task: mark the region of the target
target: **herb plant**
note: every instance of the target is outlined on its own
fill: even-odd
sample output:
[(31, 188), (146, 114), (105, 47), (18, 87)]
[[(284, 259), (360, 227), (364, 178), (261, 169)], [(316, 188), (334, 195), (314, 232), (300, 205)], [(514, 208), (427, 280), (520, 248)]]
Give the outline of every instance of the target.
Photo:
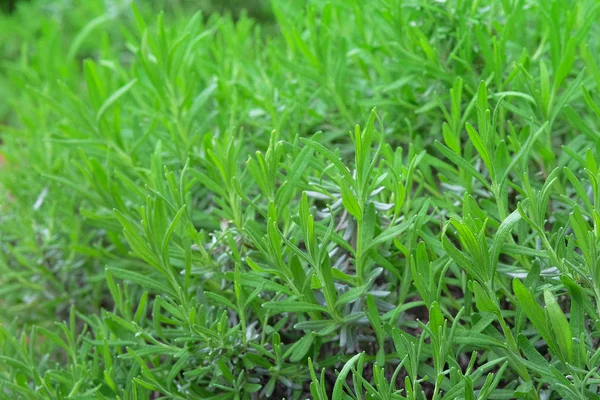
[(380, 399), (600, 399), (600, 67), (600, 3), (595, 0), (460, 0), (290, 1), (256, 2), (254, 12), (203, 12), (187, 1), (142, 2), (89, 0), (74, 8), (68, 1), (21, 1), (13, 14), (0, 16), (0, 92), (5, 101), (0, 108), (0, 391), (5, 398), (40, 399)]

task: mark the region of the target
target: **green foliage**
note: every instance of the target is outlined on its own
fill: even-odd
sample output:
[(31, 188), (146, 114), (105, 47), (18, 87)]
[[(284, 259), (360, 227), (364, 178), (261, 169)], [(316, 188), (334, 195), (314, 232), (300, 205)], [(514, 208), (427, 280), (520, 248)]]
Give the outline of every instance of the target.
[(206, 12), (192, 10), (192, 2), (85, 1), (80, 8), (61, 0), (21, 2), (13, 14), (0, 16), (0, 93), (7, 102), (0, 107), (0, 361), (0, 391), (9, 398), (322, 399), (600, 399), (600, 167), (600, 67), (600, 3), (592, 0), (414, 1), (403, 0), (251, 3), (249, 11), (219, 14), (216, 4), (204, 4)]

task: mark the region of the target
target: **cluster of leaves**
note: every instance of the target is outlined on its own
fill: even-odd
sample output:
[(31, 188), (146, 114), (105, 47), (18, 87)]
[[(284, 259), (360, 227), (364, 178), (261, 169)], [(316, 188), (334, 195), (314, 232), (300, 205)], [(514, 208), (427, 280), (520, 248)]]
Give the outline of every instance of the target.
[[(2, 48), (10, 113), (1, 129), (0, 212), (0, 391), (11, 398), (305, 399), (600, 399), (600, 165), (600, 71), (596, 54), (600, 51), (600, 2), (593, 0), (428, 1), (424, 0), (330, 1), (273, 1), (273, 22), (198, 12), (192, 16), (182, 5), (158, 15), (152, 6), (122, 1), (88, 1), (80, 9), (58, 0), (51, 3), (33, 1), (5, 19), (23, 31)], [(33, 25), (31, 15), (51, 12), (40, 28)]]

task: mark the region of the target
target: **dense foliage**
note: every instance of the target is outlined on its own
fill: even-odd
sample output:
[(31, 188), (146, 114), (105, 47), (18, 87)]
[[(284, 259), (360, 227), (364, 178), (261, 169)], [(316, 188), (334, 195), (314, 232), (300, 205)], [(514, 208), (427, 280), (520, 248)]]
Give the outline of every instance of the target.
[(600, 67), (600, 3), (596, 0), (478, 0), (274, 1), (272, 5), (256, 2), (251, 18), (244, 13), (220, 14), (206, 1), (207, 12), (191, 13), (192, 2), (87, 1), (32, 1), (21, 2), (13, 14), (0, 16), (0, 121), (0, 389), (6, 398), (41, 399), (253, 399), (269, 397), (280, 399), (600, 399)]

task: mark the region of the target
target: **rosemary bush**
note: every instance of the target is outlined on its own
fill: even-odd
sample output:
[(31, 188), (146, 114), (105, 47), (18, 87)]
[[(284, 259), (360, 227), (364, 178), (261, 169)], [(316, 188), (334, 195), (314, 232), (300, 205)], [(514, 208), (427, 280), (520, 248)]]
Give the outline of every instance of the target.
[(0, 106), (0, 391), (10, 399), (354, 399), (600, 399), (600, 67), (600, 3), (596, 0), (456, 0), (294, 1), (252, 2), (254, 12), (195, 10), (192, 2), (69, 1), (21, 1), (13, 14), (0, 16), (0, 92), (5, 100)]

